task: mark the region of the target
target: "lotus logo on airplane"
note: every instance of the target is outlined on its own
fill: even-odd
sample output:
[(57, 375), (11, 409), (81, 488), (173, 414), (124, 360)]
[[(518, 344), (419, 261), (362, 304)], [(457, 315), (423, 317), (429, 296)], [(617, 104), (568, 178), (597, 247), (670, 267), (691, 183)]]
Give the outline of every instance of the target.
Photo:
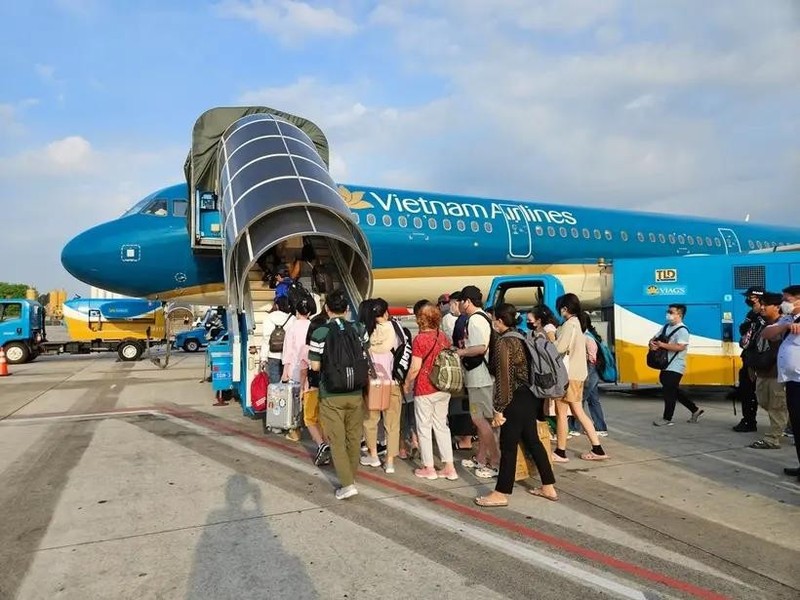
[(350, 209), (366, 209), (373, 208), (373, 205), (363, 199), (364, 192), (360, 191), (355, 192), (351, 192), (343, 186), (339, 186), (338, 189), (340, 195)]

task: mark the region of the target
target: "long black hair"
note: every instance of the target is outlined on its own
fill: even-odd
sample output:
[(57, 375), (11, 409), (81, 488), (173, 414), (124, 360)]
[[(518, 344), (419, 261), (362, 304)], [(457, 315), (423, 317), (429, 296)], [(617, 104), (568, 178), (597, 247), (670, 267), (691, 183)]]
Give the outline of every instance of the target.
[(534, 307), (531, 311), (532, 316), (536, 319), (541, 321), (543, 327), (549, 324), (553, 325), (555, 328), (559, 324), (552, 310), (546, 305), (542, 304)]
[(377, 298), (371, 300), (367, 311), (365, 324), (368, 335), (372, 335), (377, 326), (377, 319), (385, 315), (389, 308), (388, 302), (381, 298)]
[(582, 332), (586, 333), (587, 331), (594, 336), (597, 341), (601, 343), (602, 338), (593, 325), (589, 313), (583, 310), (578, 316)]

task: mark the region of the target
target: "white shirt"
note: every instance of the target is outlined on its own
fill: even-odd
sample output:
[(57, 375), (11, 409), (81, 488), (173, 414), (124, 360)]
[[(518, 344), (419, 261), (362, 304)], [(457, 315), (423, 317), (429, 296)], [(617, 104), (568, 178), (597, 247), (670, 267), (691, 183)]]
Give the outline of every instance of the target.
[(282, 326), (287, 333), (295, 321), (295, 317), (279, 310), (268, 313), (265, 317), (262, 326), (262, 341), (260, 357), (262, 361), (268, 358), (281, 360), (282, 356), (282, 352), (269, 352), (269, 339), (276, 326)]
[(457, 320), (456, 316), (449, 312), (442, 317), (442, 329), (446, 336), (452, 341), (454, 326)]
[[(491, 327), (487, 319), (488, 316), (481, 309), (469, 317), (467, 325), (468, 334), (465, 339), (465, 348), (477, 346), (486, 346), (486, 351), (483, 358), (488, 362), (489, 350), (489, 346), (491, 335)], [(465, 386), (469, 388), (475, 388), (489, 386), (493, 386), (493, 380), (485, 363), (481, 363), (479, 366), (469, 371), (464, 368), (465, 378)]]
[[(784, 339), (781, 344), (778, 353), (777, 361), (778, 383), (793, 382), (800, 382), (800, 335), (789, 333)], [(785, 315), (778, 320), (777, 324), (792, 324), (799, 315)]]

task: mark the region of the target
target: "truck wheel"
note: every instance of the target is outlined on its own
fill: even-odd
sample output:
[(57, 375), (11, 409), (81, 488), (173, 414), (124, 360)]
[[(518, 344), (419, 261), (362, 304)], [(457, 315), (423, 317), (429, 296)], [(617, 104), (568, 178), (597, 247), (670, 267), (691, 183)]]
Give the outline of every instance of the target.
[(126, 361), (126, 362), (139, 360), (143, 352), (143, 349), (140, 343), (136, 341), (125, 341), (120, 344), (117, 349), (118, 355), (121, 361)]
[(22, 364), (28, 362), (30, 355), (30, 349), (24, 344), (13, 342), (5, 345), (4, 349), (6, 356), (7, 362), (11, 364)]
[(196, 339), (190, 338), (184, 343), (183, 347), (184, 351), (189, 352), (197, 352), (200, 348), (200, 343)]

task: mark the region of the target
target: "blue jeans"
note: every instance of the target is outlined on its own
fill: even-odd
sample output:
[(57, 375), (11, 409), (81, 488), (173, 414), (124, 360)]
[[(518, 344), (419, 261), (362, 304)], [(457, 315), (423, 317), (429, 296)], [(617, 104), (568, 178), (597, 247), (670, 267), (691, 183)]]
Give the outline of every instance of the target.
[(281, 382), (283, 367), (281, 360), (276, 358), (268, 358), (267, 365), (267, 373), (270, 383), (279, 383)]
[[(604, 419), (604, 415), (599, 396), (599, 383), (600, 379), (595, 366), (587, 363), (588, 375), (584, 383), (583, 396), (583, 406), (590, 417), (592, 421), (596, 431), (607, 431), (607, 426)], [(574, 417), (569, 417), (569, 429), (572, 431), (581, 431), (582, 429), (580, 425)]]

